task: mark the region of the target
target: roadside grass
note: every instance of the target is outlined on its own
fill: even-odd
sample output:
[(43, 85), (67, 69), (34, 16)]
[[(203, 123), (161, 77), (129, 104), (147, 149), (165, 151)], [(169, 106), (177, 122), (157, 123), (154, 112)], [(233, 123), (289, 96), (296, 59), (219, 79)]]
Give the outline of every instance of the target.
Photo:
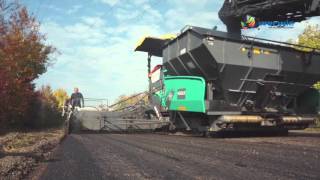
[(31, 172), (35, 170), (39, 163), (51, 160), (51, 153), (56, 146), (62, 141), (65, 136), (64, 128), (57, 128), (55, 129), (29, 130), (9, 130), (7, 129), (5, 133), (0, 134), (0, 180), (5, 179), (25, 179)]
[(2, 147), (5, 152), (22, 152), (28, 150), (28, 148), (44, 140), (53, 139), (51, 138), (62, 136), (64, 130), (60, 129), (49, 129), (47, 130), (42, 130), (39, 132), (35, 131), (23, 132), (12, 132), (0, 137), (0, 139), (3, 139), (1, 143), (2, 143)]

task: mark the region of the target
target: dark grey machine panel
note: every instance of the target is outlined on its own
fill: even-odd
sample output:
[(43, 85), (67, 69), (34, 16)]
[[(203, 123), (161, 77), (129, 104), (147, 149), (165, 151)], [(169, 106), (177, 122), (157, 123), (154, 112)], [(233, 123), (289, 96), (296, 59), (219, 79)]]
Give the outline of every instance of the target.
[[(198, 76), (205, 78), (207, 82), (213, 84), (213, 88), (207, 91), (213, 91), (215, 96), (207, 101), (223, 100), (231, 106), (241, 106), (251, 101), (258, 103), (259, 96), (270, 96), (270, 93), (278, 97), (287, 98), (285, 103), (281, 102), (287, 105), (294, 102), (294, 98), (309, 90), (312, 85), (320, 80), (320, 54), (318, 50), (313, 50), (310, 52), (301, 51), (289, 44), (261, 39), (256, 39), (248, 37), (235, 37), (227, 33), (196, 27), (189, 27), (176, 38), (170, 42), (164, 47), (163, 54), (164, 65), (167, 69), (169, 75)], [(272, 107), (279, 106), (274, 101)], [(271, 96), (271, 101), (278, 98)], [(260, 104), (263, 104), (264, 100), (259, 100)]]

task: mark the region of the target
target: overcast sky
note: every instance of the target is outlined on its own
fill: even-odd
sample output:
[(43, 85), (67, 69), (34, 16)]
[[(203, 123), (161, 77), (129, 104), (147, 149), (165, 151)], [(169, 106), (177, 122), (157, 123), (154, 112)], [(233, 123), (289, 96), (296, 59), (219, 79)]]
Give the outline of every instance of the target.
[[(220, 21), (217, 13), (224, 0), (21, 0), (28, 8), (41, 22), (41, 31), (46, 34), (48, 43), (56, 47), (60, 51), (59, 55), (55, 55), (55, 60), (53, 65), (48, 68), (48, 72), (43, 75), (36, 81), (37, 87), (44, 85), (51, 85), (53, 89), (64, 88), (71, 94), (73, 87), (79, 87), (84, 96), (92, 98), (107, 98), (112, 101), (120, 95), (141, 92), (147, 89), (147, 81), (146, 54), (142, 53), (134, 52), (134, 48), (141, 37), (148, 35), (156, 36), (169, 33), (178, 33), (186, 24), (211, 28), (217, 25), (219, 30), (225, 31), (225, 27)], [(295, 39), (303, 30), (306, 24), (320, 24), (320, 18), (316, 17), (302, 23), (296, 23), (294, 29), (277, 30), (266, 28), (259, 30), (248, 30), (243, 33), (254, 36), (284, 41), (291, 39)], [(158, 58), (154, 64), (161, 63)]]

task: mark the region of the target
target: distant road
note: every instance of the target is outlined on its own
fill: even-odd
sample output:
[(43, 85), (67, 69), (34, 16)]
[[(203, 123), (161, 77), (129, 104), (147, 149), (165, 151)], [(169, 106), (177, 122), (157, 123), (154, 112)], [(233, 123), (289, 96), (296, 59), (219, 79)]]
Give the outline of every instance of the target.
[(320, 179), (320, 135), (316, 134), (307, 135), (296, 133), (286, 137), (240, 138), (222, 139), (191, 137), (145, 134), (128, 135), (114, 134), (90, 134), (70, 135), (56, 152), (54, 160), (43, 166), (40, 179), (45, 180), (69, 179), (67, 180), (116, 179), (231, 179), (229, 180), (239, 179)]

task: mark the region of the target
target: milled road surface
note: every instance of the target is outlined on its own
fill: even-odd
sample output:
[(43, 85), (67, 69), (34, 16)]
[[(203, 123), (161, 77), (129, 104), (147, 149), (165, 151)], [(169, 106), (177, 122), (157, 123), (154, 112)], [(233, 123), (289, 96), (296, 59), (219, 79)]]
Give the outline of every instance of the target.
[(40, 179), (45, 180), (50, 179), (54, 180), (61, 179), (75, 180), (108, 179), (226, 179), (300, 179), (320, 179), (320, 135), (291, 135), (287, 137), (232, 138), (224, 139), (192, 137), (146, 134), (133, 134), (129, 135), (117, 134), (83, 134), (77, 135), (73, 134), (68, 137), (58, 149), (56, 153), (53, 161), (48, 163), (41, 174)]

